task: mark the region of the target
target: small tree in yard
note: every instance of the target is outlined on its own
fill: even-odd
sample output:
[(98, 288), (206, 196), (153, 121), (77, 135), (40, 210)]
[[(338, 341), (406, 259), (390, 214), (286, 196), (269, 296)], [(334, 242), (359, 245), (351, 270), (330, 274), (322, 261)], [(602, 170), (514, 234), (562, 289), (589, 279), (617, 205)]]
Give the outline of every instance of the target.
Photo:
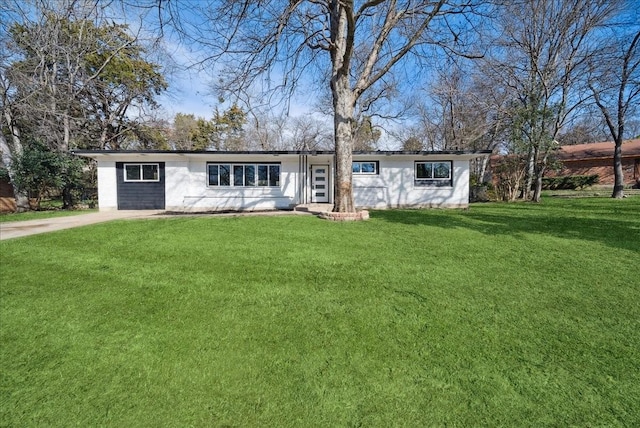
[(48, 149), (45, 145), (37, 141), (29, 141), (23, 149), (22, 153), (13, 159), (13, 167), (15, 172), (14, 185), (18, 190), (35, 196), (38, 207), (43, 197), (49, 193), (54, 192), (59, 193), (64, 189), (76, 190), (81, 188), (83, 162), (69, 154)]
[(505, 201), (514, 201), (518, 196), (521, 190), (527, 170), (527, 163), (524, 155), (510, 155), (502, 157), (496, 161), (493, 167), (494, 180), (496, 184), (496, 194), (499, 199)]

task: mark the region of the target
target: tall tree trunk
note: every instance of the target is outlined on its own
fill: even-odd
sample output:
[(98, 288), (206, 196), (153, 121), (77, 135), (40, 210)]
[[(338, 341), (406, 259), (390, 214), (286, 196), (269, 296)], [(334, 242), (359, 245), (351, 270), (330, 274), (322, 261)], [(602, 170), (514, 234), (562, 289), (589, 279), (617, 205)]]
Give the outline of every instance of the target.
[(531, 189), (533, 186), (533, 182), (535, 174), (535, 166), (537, 155), (536, 149), (532, 146), (529, 150), (527, 161), (527, 166), (524, 186), (521, 192), (521, 199), (528, 201), (531, 196)]
[(19, 131), (15, 126), (11, 112), (6, 107), (4, 117), (11, 133), (12, 141), (12, 147), (9, 146), (3, 133), (0, 131), (0, 151), (2, 156), (2, 160), (8, 171), (10, 181), (13, 189), (14, 197), (16, 204), (16, 212), (22, 212), (29, 211), (31, 208), (29, 201), (28, 193), (16, 186), (15, 174), (13, 166), (13, 159), (21, 155), (23, 150)]
[(355, 94), (351, 88), (350, 75), (350, 61), (353, 49), (355, 25), (352, 14), (353, 2), (345, 3), (339, 0), (331, 0), (329, 4), (331, 17), (330, 21), (332, 49), (330, 51), (332, 67), (331, 80), (331, 87), (334, 111), (335, 167), (336, 175), (334, 212), (355, 212), (352, 189), (353, 120), (355, 107)]
[(539, 172), (536, 174), (535, 185), (532, 198), (532, 201), (538, 203), (541, 201), (541, 196), (544, 168), (545, 167), (541, 167)]
[(105, 126), (103, 126), (101, 132), (99, 140), (99, 146), (100, 150), (105, 150), (106, 146), (107, 134), (107, 127)]
[(614, 186), (612, 196), (612, 198), (624, 198), (624, 175), (622, 165), (622, 138), (619, 138), (623, 135), (620, 133), (615, 141), (615, 145), (613, 161), (614, 173)]
[(65, 209), (71, 209), (75, 206), (72, 192), (69, 186), (65, 186), (62, 190), (62, 194), (63, 204), (62, 208)]
[(69, 151), (70, 143), (71, 126), (69, 114), (66, 110), (63, 115), (63, 140), (62, 144), (59, 149), (61, 152), (65, 153)]
[(353, 96), (349, 87), (348, 76), (340, 76), (332, 86), (334, 109), (335, 164), (336, 174), (335, 197), (334, 211), (339, 212), (355, 212), (352, 189), (352, 164), (353, 130), (352, 122), (354, 113)]
[(485, 183), (485, 177), (490, 156), (484, 156), (482, 159), (481, 167), (479, 175), (479, 183), (481, 184)]
[[(70, 118), (68, 112), (69, 111), (65, 111), (63, 117), (63, 123), (64, 129), (63, 140), (62, 144), (59, 149), (63, 153), (68, 153), (70, 145), (70, 141), (71, 127)], [(69, 209), (73, 208), (74, 204), (72, 192), (68, 182), (66, 183), (62, 189), (63, 209)]]
[(532, 201), (538, 203), (541, 201), (541, 194), (542, 188), (543, 178), (546, 168), (548, 162), (549, 152), (546, 152), (538, 168), (536, 168), (535, 186), (533, 194)]

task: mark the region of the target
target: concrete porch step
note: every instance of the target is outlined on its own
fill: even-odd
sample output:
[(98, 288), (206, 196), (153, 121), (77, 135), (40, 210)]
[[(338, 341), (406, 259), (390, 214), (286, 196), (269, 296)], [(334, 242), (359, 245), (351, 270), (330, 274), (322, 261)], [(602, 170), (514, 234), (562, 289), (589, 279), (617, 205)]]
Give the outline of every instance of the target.
[(301, 204), (294, 207), (294, 211), (307, 212), (319, 214), (325, 212), (332, 212), (334, 204), (324, 203), (311, 203), (309, 204)]

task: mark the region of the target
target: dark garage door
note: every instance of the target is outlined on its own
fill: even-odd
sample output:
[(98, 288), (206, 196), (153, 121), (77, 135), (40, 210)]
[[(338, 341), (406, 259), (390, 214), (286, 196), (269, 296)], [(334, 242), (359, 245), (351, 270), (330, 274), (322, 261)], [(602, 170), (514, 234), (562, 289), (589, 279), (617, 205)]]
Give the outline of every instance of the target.
[(117, 201), (119, 210), (165, 209), (165, 162), (116, 162), (117, 188)]

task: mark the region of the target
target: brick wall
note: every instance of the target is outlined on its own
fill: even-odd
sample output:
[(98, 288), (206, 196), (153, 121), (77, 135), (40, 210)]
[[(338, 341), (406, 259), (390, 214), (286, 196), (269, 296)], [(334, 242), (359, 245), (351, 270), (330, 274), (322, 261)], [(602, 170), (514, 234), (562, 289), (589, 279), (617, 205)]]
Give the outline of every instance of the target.
[[(614, 185), (614, 172), (612, 163), (612, 159), (595, 159), (590, 160), (565, 161), (560, 172), (556, 174), (550, 171), (545, 175), (550, 176), (589, 175), (597, 174), (599, 177), (599, 185)], [(638, 169), (640, 164), (639, 159), (623, 159), (624, 184), (633, 185), (639, 182), (640, 178)]]

